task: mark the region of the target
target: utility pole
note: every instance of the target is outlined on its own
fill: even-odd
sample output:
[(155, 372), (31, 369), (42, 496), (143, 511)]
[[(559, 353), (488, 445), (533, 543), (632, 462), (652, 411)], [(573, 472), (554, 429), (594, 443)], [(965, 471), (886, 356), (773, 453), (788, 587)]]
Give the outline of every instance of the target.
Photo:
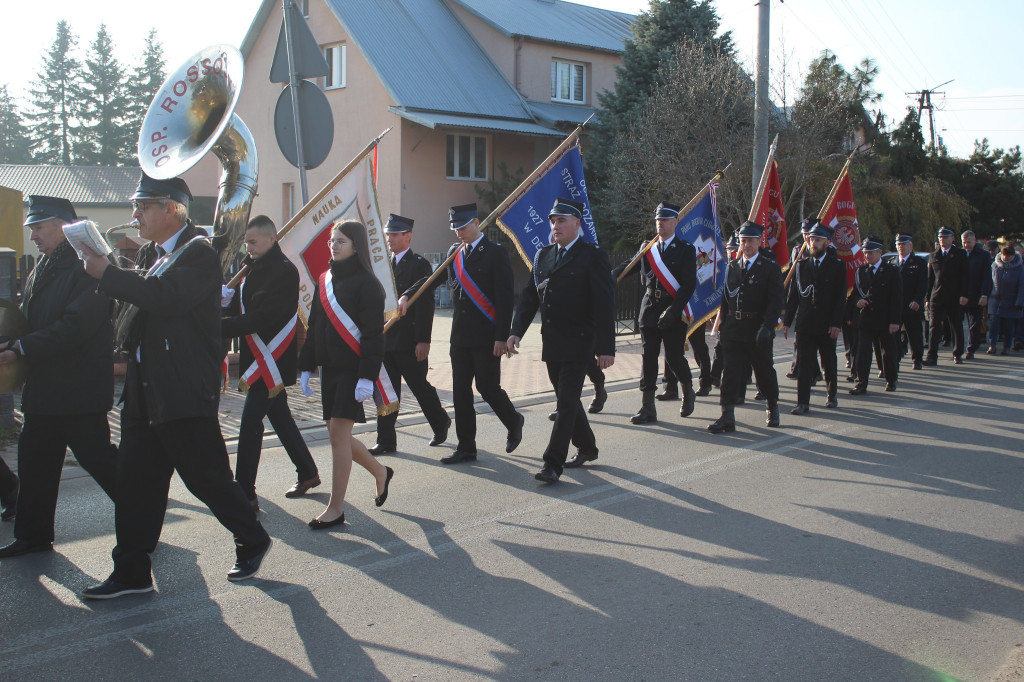
[(755, 86), (754, 139), (752, 169), (752, 191), (751, 202), (757, 201), (755, 195), (769, 152), (769, 50), (770, 0), (758, 0), (758, 47), (756, 63)]
[(923, 89), (919, 92), (905, 93), (909, 96), (918, 96), (918, 122), (920, 125), (922, 113), (927, 108), (929, 119), (930, 141), (932, 150), (935, 150), (935, 136), (933, 112), (934, 108), (931, 99), (932, 94), (946, 94), (941, 92), (936, 92), (937, 87), (938, 88), (954, 81), (952, 79), (930, 89)]

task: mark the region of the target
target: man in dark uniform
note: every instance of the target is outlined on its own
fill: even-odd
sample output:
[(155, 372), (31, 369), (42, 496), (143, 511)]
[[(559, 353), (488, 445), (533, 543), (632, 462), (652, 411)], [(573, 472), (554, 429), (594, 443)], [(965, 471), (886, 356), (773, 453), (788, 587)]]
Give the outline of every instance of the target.
[(241, 296), (225, 287), (222, 303), (228, 302), (226, 316), (222, 321), (222, 335), (226, 339), (243, 337), (239, 353), (239, 388), (246, 393), (239, 430), (235, 477), (253, 508), (259, 509), (255, 485), (261, 453), (264, 430), (264, 418), (268, 418), (289, 458), (296, 467), (297, 481), (284, 495), (290, 498), (299, 497), (321, 483), (316, 464), (289, 408), (286, 387), (295, 385), (296, 379), (299, 278), (298, 270), (282, 251), (278, 243), (276, 226), (268, 216), (260, 215), (249, 221), (243, 238), (247, 255), (242, 265), (250, 268), (240, 286)]
[(745, 389), (745, 383), (752, 368), (759, 389), (766, 399), (767, 424), (770, 428), (779, 426), (778, 381), (773, 359), (773, 338), (783, 304), (784, 288), (781, 270), (777, 262), (765, 256), (758, 250), (764, 227), (748, 220), (739, 228), (740, 257), (730, 262), (727, 268), (725, 290), (721, 307), (721, 340), (724, 359), (724, 369), (721, 392), (722, 416), (706, 428), (712, 433), (735, 432), (734, 406)]
[(83, 270), (77, 254), (63, 233), (62, 226), (77, 219), (73, 206), (66, 199), (30, 195), (30, 209), (25, 225), (31, 229), (31, 239), (43, 254), (27, 281), (21, 307), (28, 321), (29, 332), (17, 340), (5, 341), (0, 356), (0, 364), (12, 363), (21, 355), (28, 366), (28, 376), (22, 395), (23, 426), (18, 443), (18, 466), (21, 480), (13, 542), (0, 549), (0, 559), (33, 552), (49, 551), (53, 548), (55, 511), (65, 454), (69, 446), (77, 460), (113, 500), (116, 492), (116, 448), (111, 444), (107, 413), (113, 405), (113, 346), (108, 297), (96, 293), (96, 283)]
[(818, 223), (809, 228), (806, 238), (809, 248), (805, 256), (793, 264), (796, 270), (789, 289), (784, 318), (784, 334), (788, 335), (789, 328), (793, 326), (795, 333), (794, 344), (798, 345), (798, 356), (797, 404), (791, 414), (800, 415), (809, 413), (810, 393), (813, 379), (818, 370), (818, 358), (820, 353), (827, 388), (826, 407), (833, 408), (837, 406), (837, 379), (836, 340), (839, 335), (846, 298), (846, 266), (836, 255), (827, 249), (831, 234), (829, 229)]
[(901, 357), (906, 354), (908, 346), (911, 354), (914, 370), (922, 369), (923, 351), (923, 330), (925, 297), (927, 293), (928, 281), (928, 265), (926, 260), (914, 253), (912, 234), (897, 234), (895, 239), (897, 251), (895, 263), (900, 272), (903, 303), (901, 319), (906, 342), (901, 341)]
[[(440, 446), (447, 438), (451, 420), (441, 403), (436, 390), (427, 379), (428, 364), (434, 309), (433, 296), (426, 296), (413, 307), (412, 314), (401, 318), (386, 332), (384, 366), (400, 399), (403, 378), (415, 397), (433, 431), (430, 446)], [(422, 278), (430, 275), (433, 269), (424, 258), (410, 250), (414, 220), (390, 213), (385, 232), (391, 258), (396, 291), (404, 291)], [(377, 443), (368, 450), (374, 455), (397, 452), (396, 425), (398, 410), (377, 418)]]
[[(452, 291), (453, 311), (451, 347), (453, 398), (458, 445), (456, 451), (440, 460), (446, 465), (477, 459), (476, 418), (473, 396), (473, 383), (507, 430), (506, 453), (512, 453), (521, 442), (524, 417), (517, 412), (500, 384), (501, 359), (506, 353), (513, 308), (513, 276), (508, 255), (505, 249), (487, 238), (480, 229), (476, 203), (451, 207), (449, 215), (450, 228), (460, 240), (449, 249), (448, 255), (456, 255), (448, 270), (447, 284)], [(398, 302), (402, 316), (408, 312), (408, 299), (426, 283), (425, 277), (406, 290)], [(440, 285), (442, 277), (437, 277), (416, 303)]]
[(967, 290), (967, 302), (963, 308), (968, 328), (965, 359), (972, 359), (982, 342), (984, 335), (982, 329), (989, 296), (993, 287), (992, 266), (993, 258), (985, 248), (978, 243), (974, 232), (969, 230), (962, 233), (961, 238), (963, 247), (968, 259)]
[[(188, 489), (199, 498), (234, 536), (237, 561), (227, 576), (232, 582), (254, 577), (272, 543), (233, 475), (218, 421), (223, 343), (221, 332), (221, 267), (217, 253), (187, 217), (191, 193), (182, 179), (156, 180), (144, 175), (131, 198), (141, 237), (152, 240), (141, 248), (135, 264), (148, 275), (111, 266), (106, 258), (87, 252), (85, 270), (99, 281), (99, 290), (139, 309), (125, 344), (128, 360), (121, 416), (121, 440), (118, 455), (118, 497), (115, 510), (117, 545), (113, 551), (114, 569), (107, 581), (83, 591), (86, 599), (106, 599), (153, 590), (150, 553), (155, 548), (162, 528), (171, 476), (176, 469)], [(167, 260), (153, 267), (166, 253)]]
[[(614, 282), (611, 276), (609, 259), (604, 251), (581, 238), (580, 225), (584, 205), (566, 198), (557, 198), (549, 214), (554, 243), (541, 248), (535, 256), (531, 282), (524, 288), (513, 322), (508, 344), (509, 353), (516, 354), (520, 341), (537, 313), (541, 313), (542, 357), (556, 395), (556, 418), (543, 458), (546, 465), (534, 478), (551, 484), (558, 480), (564, 467), (577, 467), (598, 458), (598, 447), (580, 398), (587, 366), (595, 361), (602, 371), (614, 363)], [(570, 462), (566, 462), (570, 441), (579, 451)]]
[[(795, 267), (798, 262), (807, 257), (810, 251), (809, 234), (817, 221), (810, 219), (804, 219), (801, 223), (800, 233), (802, 241), (793, 247), (790, 254), (790, 268)], [(798, 359), (799, 347), (797, 341), (796, 330), (794, 330), (794, 339), (792, 351), (792, 359), (789, 371), (786, 376), (790, 379), (798, 379)], [(788, 305), (786, 310), (784, 310), (784, 316), (788, 309)]]
[[(723, 359), (721, 347), (720, 332), (721, 322), (719, 318), (714, 335), (716, 340), (711, 368), (711, 383), (716, 388), (720, 388), (723, 370)], [(729, 238), (725, 245), (726, 253), (726, 265), (737, 257), (739, 246), (738, 239), (734, 233)], [(743, 404), (744, 400), (742, 396), (737, 404)]]
[[(658, 238), (642, 259), (639, 267), (628, 274), (638, 272), (645, 290), (639, 313), (639, 322), (643, 347), (642, 372), (640, 383), (642, 407), (630, 420), (635, 424), (653, 423), (657, 421), (655, 402), (658, 374), (658, 358), (663, 344), (665, 348), (665, 360), (682, 385), (683, 396), (680, 412), (681, 417), (689, 416), (694, 410), (695, 396), (689, 364), (684, 354), (685, 327), (682, 321), (682, 314), (696, 288), (696, 251), (690, 243), (676, 236), (675, 231), (681, 207), (665, 202), (658, 204), (655, 215)], [(617, 277), (627, 266), (628, 262), (616, 267), (612, 274)]]
[(897, 335), (900, 327), (903, 297), (900, 273), (896, 266), (881, 259), (883, 244), (881, 238), (870, 235), (864, 239), (862, 246), (867, 263), (856, 270), (852, 295), (856, 311), (858, 335), (854, 365), (855, 387), (848, 392), (852, 395), (860, 395), (866, 393), (872, 366), (873, 345), (877, 342), (881, 348), (884, 375), (886, 383), (885, 391), (895, 391), (898, 374)]
[(968, 277), (969, 265), (967, 254), (953, 244), (954, 233), (950, 228), (943, 226), (938, 231), (939, 246), (930, 257), (928, 271), (928, 296), (926, 307), (930, 315), (929, 346), (923, 365), (936, 365), (940, 345), (942, 341), (942, 324), (948, 321), (954, 340), (953, 359), (955, 364), (963, 364), (962, 355), (964, 351), (963, 308), (968, 302)]

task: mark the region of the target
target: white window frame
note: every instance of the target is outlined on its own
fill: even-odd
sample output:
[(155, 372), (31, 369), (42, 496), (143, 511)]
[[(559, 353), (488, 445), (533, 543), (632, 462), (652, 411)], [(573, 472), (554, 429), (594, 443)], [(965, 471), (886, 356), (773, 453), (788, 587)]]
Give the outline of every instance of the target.
[[(559, 59), (552, 59), (551, 84), (552, 88), (551, 101), (575, 104), (585, 104), (587, 99), (587, 67), (585, 63)], [(559, 95), (564, 84), (565, 74), (562, 67), (568, 67), (569, 87), (569, 98), (564, 98)], [(580, 99), (575, 99), (575, 95), (577, 82), (579, 82)]]
[[(323, 54), (330, 70), (329, 74), (323, 78), (323, 90), (340, 89), (346, 87), (347, 81), (347, 48), (345, 43), (338, 43), (323, 46)], [(340, 82), (338, 82), (337, 75), (340, 70)]]
[[(446, 144), (445, 149), (446, 153), (445, 164), (446, 179), (453, 180), (478, 182), (488, 180), (491, 150), (489, 137), (485, 135), (476, 135), (468, 133), (448, 133), (445, 140)], [(470, 148), (469, 160), (470, 166), (468, 176), (460, 175), (460, 148), (463, 139), (469, 139)], [(476, 168), (476, 141), (481, 141), (484, 146), (484, 166), (483, 170)], [(448, 141), (454, 138), (455, 142), (452, 146), (453, 152), (451, 162), (453, 172), (450, 176), (447, 170), (449, 161), (448, 152), (449, 146)]]

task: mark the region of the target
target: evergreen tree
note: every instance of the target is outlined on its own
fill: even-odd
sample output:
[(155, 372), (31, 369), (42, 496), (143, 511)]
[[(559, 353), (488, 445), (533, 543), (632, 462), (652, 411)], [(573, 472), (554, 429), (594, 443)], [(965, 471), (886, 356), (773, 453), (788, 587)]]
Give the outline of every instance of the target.
[(0, 89), (0, 163), (9, 164), (27, 164), (31, 162), (31, 155), (29, 147), (28, 133), (14, 99), (8, 94), (7, 85), (2, 85)]
[(127, 95), (125, 111), (125, 125), (132, 134), (132, 160), (135, 159), (137, 137), (150, 103), (166, 77), (162, 44), (158, 42), (156, 30), (151, 29), (146, 39), (144, 50), (139, 63), (133, 70), (127, 86)]
[(25, 115), (30, 125), (30, 146), (36, 163), (71, 165), (74, 157), (72, 147), (74, 112), (74, 105), (78, 92), (76, 80), (79, 76), (80, 62), (72, 55), (78, 41), (67, 22), (62, 20), (57, 25), (56, 37), (44, 60), (43, 67), (39, 72), (30, 92), (32, 110)]
[(77, 131), (75, 149), (76, 162), (85, 165), (117, 165), (129, 162), (136, 157), (134, 131), (126, 124), (125, 109), (127, 102), (127, 91), (124, 69), (113, 55), (113, 44), (105, 26), (101, 23), (86, 59), (77, 114), (82, 123)]

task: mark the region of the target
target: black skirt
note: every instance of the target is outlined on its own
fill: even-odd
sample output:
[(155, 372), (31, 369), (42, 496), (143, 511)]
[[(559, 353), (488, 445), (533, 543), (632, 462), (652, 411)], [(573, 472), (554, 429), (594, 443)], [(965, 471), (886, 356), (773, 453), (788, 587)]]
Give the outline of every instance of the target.
[(334, 418), (341, 418), (348, 419), (356, 423), (365, 423), (366, 420), (362, 403), (357, 402), (354, 397), (355, 389), (359, 379), (357, 370), (353, 370), (321, 367), (321, 389), (324, 421)]

